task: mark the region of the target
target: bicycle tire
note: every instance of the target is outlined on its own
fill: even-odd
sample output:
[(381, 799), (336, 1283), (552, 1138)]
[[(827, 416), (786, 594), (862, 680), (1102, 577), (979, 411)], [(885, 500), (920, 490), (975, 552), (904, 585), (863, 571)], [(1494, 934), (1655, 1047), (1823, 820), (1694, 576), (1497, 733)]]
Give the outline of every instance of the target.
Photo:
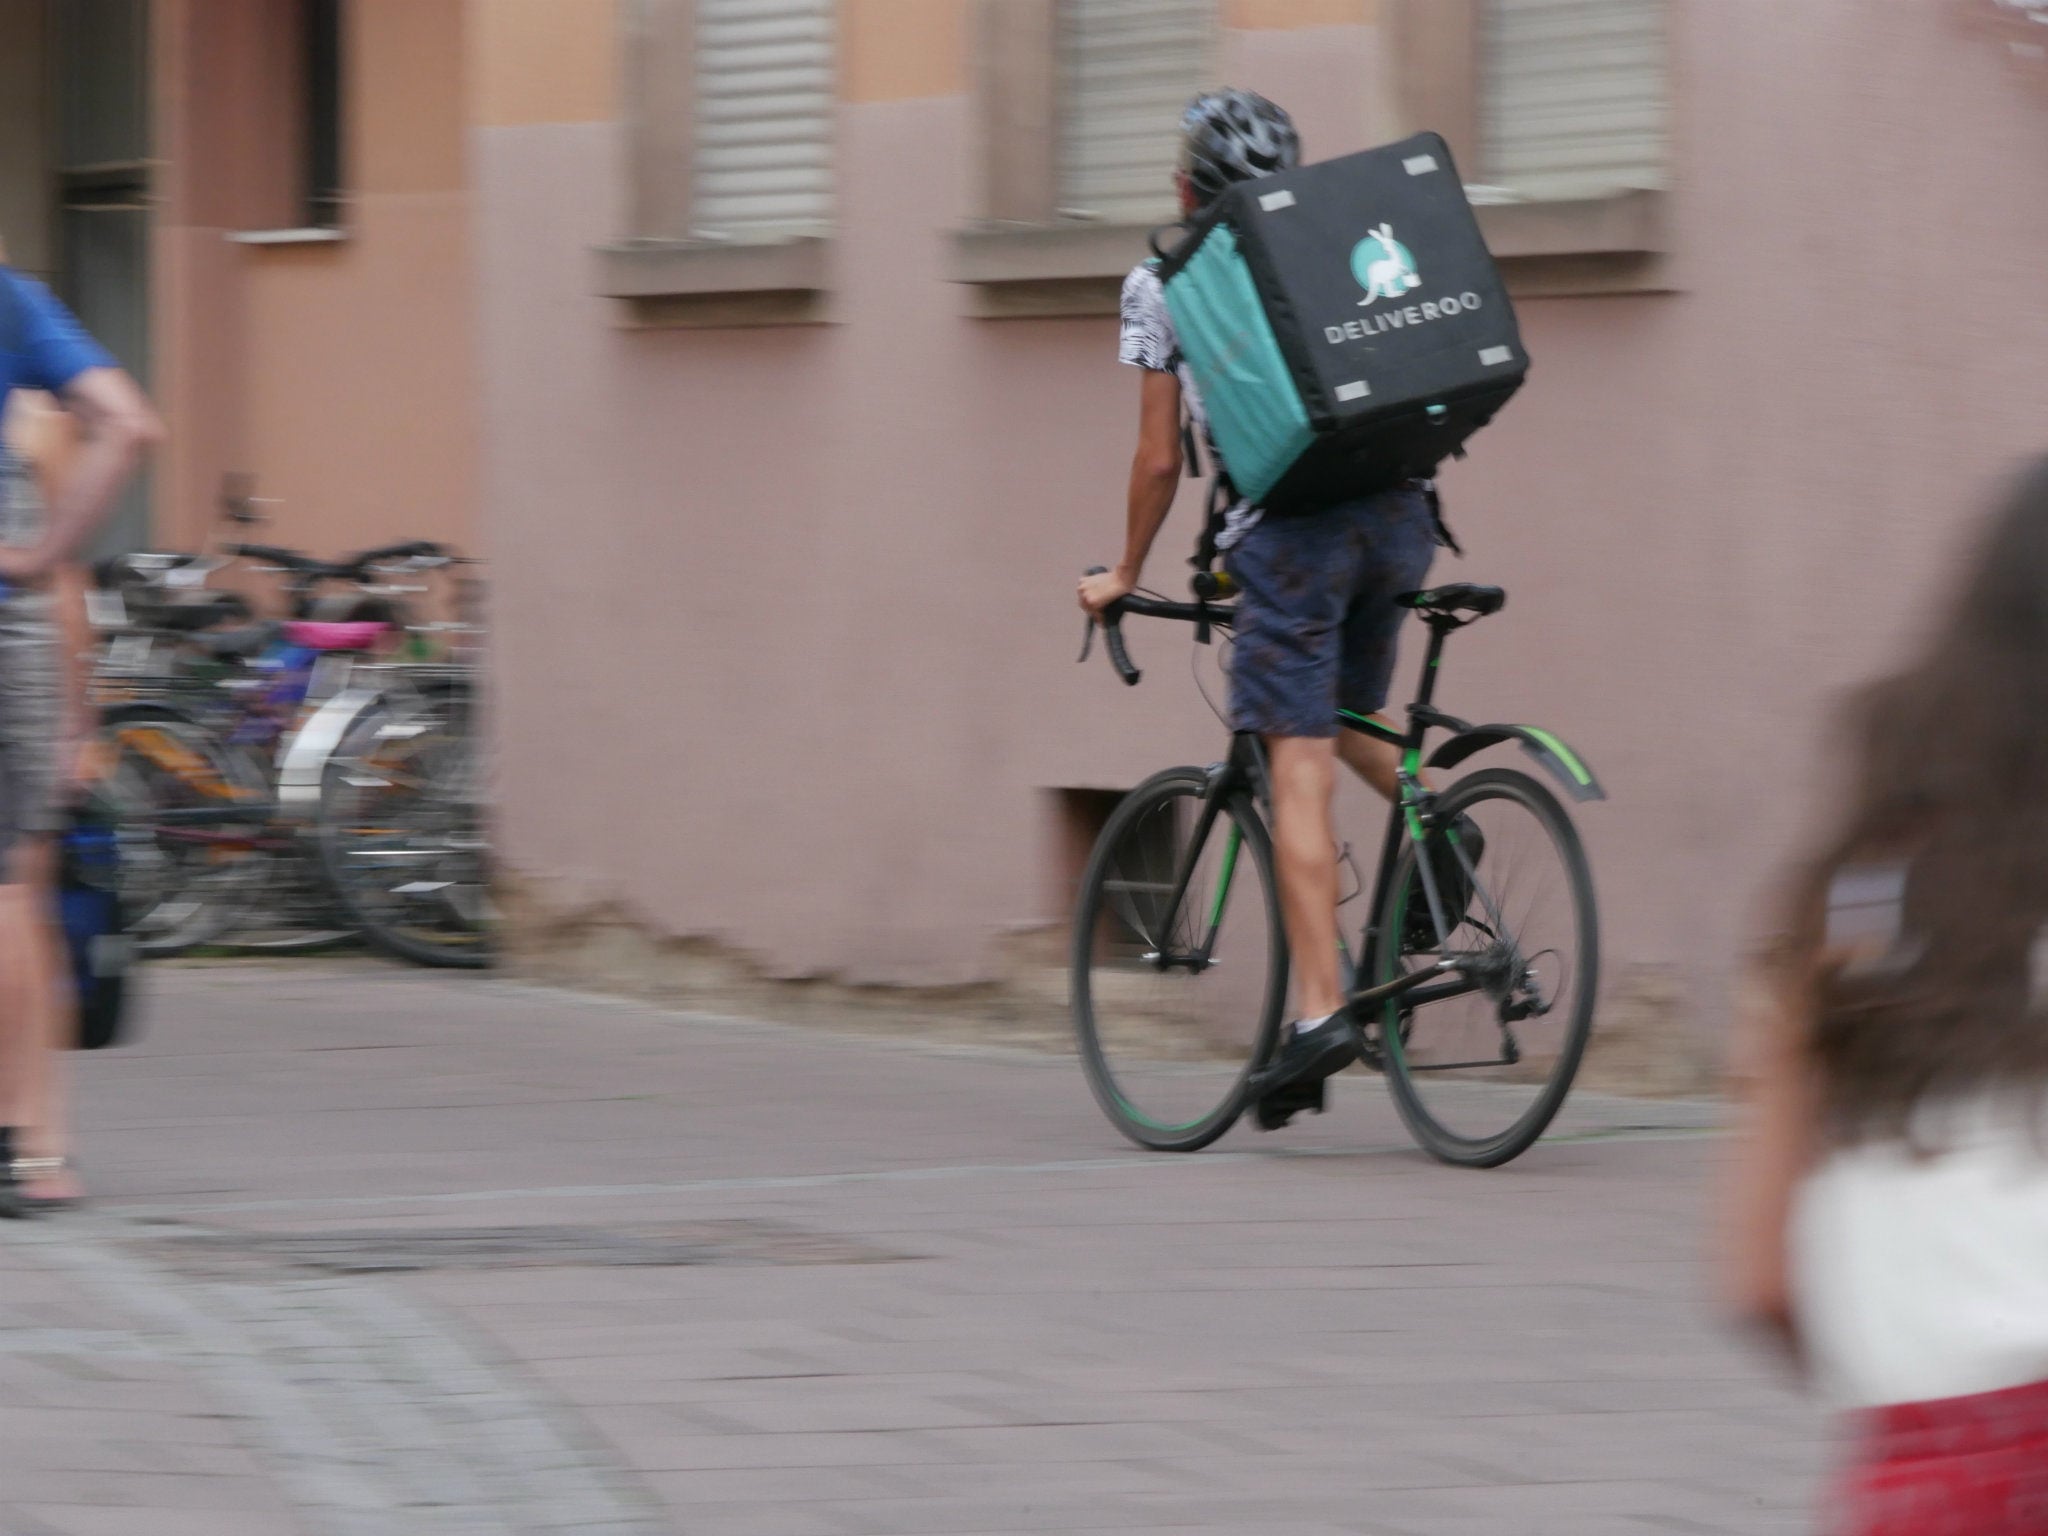
[[(106, 797), (124, 841), (122, 893), (131, 910), (134, 951), (145, 958), (170, 958), (207, 945), (232, 928), (266, 880), (270, 854), (251, 847), (226, 865), (212, 858), (195, 870), (164, 850), (178, 843), (150, 818), (153, 810), (215, 803), (232, 795), (268, 806), (270, 787), (250, 761), (206, 726), (175, 709), (145, 703), (117, 705), (101, 712), (99, 735), (113, 750)], [(143, 729), (175, 739), (175, 752), (188, 754), (202, 767), (188, 771), (189, 783), (142, 752), (130, 751), (129, 732)], [(208, 774), (222, 787), (217, 791), (205, 788)]]
[[(351, 822), (344, 803), (352, 787), (349, 778), (365, 763), (384, 730), (395, 718), (393, 710), (374, 708), (351, 727), (325, 765), (315, 834), (324, 875), (346, 917), (356, 923), (363, 940), (390, 956), (434, 968), (483, 969), (495, 964), (494, 936), (487, 926), (474, 926), (466, 932), (451, 932), (444, 941), (420, 936), (416, 926), (396, 921), (385, 903), (372, 900), (366, 886), (358, 879), (350, 853), (357, 824)], [(444, 709), (455, 699), (474, 774), (476, 753), (481, 750), (474, 736), (474, 696), (466, 683), (435, 686), (427, 697)], [(476, 886), (484, 893), (490, 867), (486, 848)]]
[[(1111, 888), (1130, 840), (1143, 837), (1147, 820), (1177, 802), (1198, 805), (1208, 786), (1208, 775), (1196, 767), (1163, 770), (1133, 790), (1114, 808), (1092, 850), (1077, 900), (1070, 961), (1070, 999), (1079, 1050), (1091, 1092), (1107, 1118), (1128, 1140), (1152, 1150), (1190, 1152), (1206, 1147), (1228, 1131), (1245, 1108), (1247, 1079), (1274, 1049), (1287, 990), (1288, 964), (1270, 836), (1249, 794), (1230, 795), (1206, 834), (1212, 839), (1226, 820), (1240, 835), (1237, 855), (1229, 855), (1208, 923), (1219, 932), (1240, 858), (1247, 858), (1263, 895), (1258, 914), (1267, 935), (1262, 947), (1255, 932), (1242, 948), (1264, 947), (1264, 978), (1253, 977), (1233, 994), (1227, 986), (1214, 1000), (1225, 1008), (1224, 1030), (1239, 1029), (1249, 1041), (1234, 1072), (1228, 1064), (1239, 1059), (1235, 1039), (1208, 1037), (1185, 1017), (1164, 1020), (1164, 1030), (1184, 1032), (1164, 1040), (1160, 1016), (1152, 1013), (1143, 1021), (1152, 1038), (1136, 1050), (1157, 1052), (1163, 1070), (1174, 1070), (1190, 1102), (1209, 1106), (1184, 1118), (1163, 1119), (1135, 1101), (1131, 1066), (1121, 1046), (1109, 1048), (1109, 1019), (1110, 970), (1126, 975), (1169, 974), (1141, 955), (1137, 965), (1098, 963), (1098, 946), (1113, 944), (1105, 935), (1121, 932), (1125, 949), (1150, 941), (1163, 954), (1179, 914), (1165, 913), (1167, 938), (1145, 939), (1144, 929), (1159, 923), (1129, 913), (1129, 896)], [(1230, 1006), (1235, 999), (1255, 1007), (1256, 1017), (1247, 1021)], [(1156, 847), (1149, 856), (1155, 866), (1163, 862)], [(1205, 970), (1185, 977), (1192, 985)]]
[(243, 912), (239, 921), (209, 947), (234, 956), (281, 957), (327, 953), (344, 947), (360, 947), (363, 940), (334, 895), (316, 843), (301, 841), (291, 853), (273, 856), (271, 881)]
[[(1435, 814), (1440, 825), (1450, 826), (1461, 816), (1476, 816), (1488, 803), (1520, 806), (1542, 830), (1557, 858), (1571, 905), (1575, 952), (1554, 962), (1557, 974), (1568, 978), (1572, 996), (1547, 1070), (1527, 1105), (1501, 1130), (1476, 1135), (1446, 1122), (1446, 1103), (1460, 1089), (1483, 1107), (1488, 1087), (1504, 1090), (1528, 1077), (1522, 1062), (1471, 1061), (1461, 1070), (1495, 1074), (1469, 1086), (1459, 1083), (1440, 1099), (1423, 1081), (1451, 1083), (1448, 1073), (1462, 1069), (1455, 1058), (1472, 1050), (1469, 1025), (1459, 1045), (1444, 1047), (1452, 1062), (1440, 1065), (1431, 1059), (1432, 1041), (1419, 1041), (1429, 1006), (1417, 1011), (1398, 1001), (1384, 1005), (1376, 1020), (1376, 1045), (1394, 1102), (1410, 1134), (1428, 1154), (1448, 1164), (1478, 1168), (1496, 1167), (1520, 1155), (1543, 1134), (1568, 1094), (1590, 1036), (1599, 978), (1598, 914), (1589, 865), (1575, 827), (1556, 796), (1542, 782), (1516, 769), (1494, 768), (1469, 775), (1438, 796)], [(1404, 968), (1400, 937), (1416, 861), (1416, 844), (1405, 839), (1385, 893), (1378, 929), (1381, 957), (1372, 968), (1376, 981), (1390, 980)], [(1473, 875), (1486, 894), (1473, 899), (1494, 918), (1512, 899), (1487, 886), (1492, 860), (1508, 857), (1495, 829)], [(1524, 925), (1497, 942), (1507, 971), (1534, 975), (1540, 956), (1557, 953), (1555, 946), (1524, 954)], [(1487, 992), (1484, 997), (1495, 1009), (1494, 1027), (1505, 1041), (1513, 1036), (1513, 1022), (1499, 1016), (1509, 1004)]]

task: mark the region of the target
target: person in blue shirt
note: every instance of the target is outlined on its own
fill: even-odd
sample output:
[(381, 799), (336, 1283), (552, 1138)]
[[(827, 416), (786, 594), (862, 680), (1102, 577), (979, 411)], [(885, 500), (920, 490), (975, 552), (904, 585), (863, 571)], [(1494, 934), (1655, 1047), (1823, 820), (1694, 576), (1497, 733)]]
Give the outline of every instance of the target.
[[(162, 427), (139, 387), (41, 284), (0, 263), (0, 1217), (53, 1209), (75, 1202), (80, 1191), (69, 1166), (55, 1055), (71, 1017), (53, 914), (54, 839), (65, 788), (77, 772), (90, 728), (74, 641), (84, 628), (76, 619), (84, 588), (75, 564)], [(42, 430), (43, 451), (25, 455), (9, 444), (24, 442), (23, 422), (54, 414), (25, 408), (27, 391), (52, 396), (68, 419), (69, 434)], [(71, 441), (60, 472), (50, 445), (62, 435)]]

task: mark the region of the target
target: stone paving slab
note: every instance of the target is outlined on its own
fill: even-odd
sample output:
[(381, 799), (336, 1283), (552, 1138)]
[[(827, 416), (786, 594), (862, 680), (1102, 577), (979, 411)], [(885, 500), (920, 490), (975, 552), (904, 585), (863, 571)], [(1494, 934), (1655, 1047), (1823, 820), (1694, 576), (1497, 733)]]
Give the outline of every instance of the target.
[[(1829, 1445), (1821, 1415), (1716, 1326), (1700, 1290), (1705, 1183), (1720, 1150), (1713, 1105), (1577, 1101), (1550, 1142), (1492, 1174), (1440, 1169), (1412, 1151), (1376, 1080), (1355, 1072), (1337, 1083), (1332, 1112), (1273, 1138), (1241, 1130), (1197, 1157), (1144, 1155), (1114, 1137), (1066, 1058), (693, 1017), (491, 981), (349, 963), (160, 969), (145, 1043), (79, 1063), (92, 1215), (0, 1231), (0, 1536), (180, 1535), (435, 1536), (439, 1532), (828, 1536), (1101, 1531), (1291, 1536), (1802, 1531)], [(705, 1262), (608, 1264), (602, 1257), (666, 1230), (799, 1234)], [(490, 1262), (434, 1265), (471, 1233)], [(360, 1250), (364, 1267), (293, 1262)]]

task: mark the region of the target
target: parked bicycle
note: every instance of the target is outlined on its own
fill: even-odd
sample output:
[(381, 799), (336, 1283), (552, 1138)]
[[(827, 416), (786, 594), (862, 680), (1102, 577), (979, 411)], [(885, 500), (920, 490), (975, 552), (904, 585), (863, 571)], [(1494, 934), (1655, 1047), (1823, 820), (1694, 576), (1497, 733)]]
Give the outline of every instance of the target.
[[(1492, 1167), (1519, 1155), (1542, 1134), (1566, 1097), (1589, 1038), (1598, 980), (1598, 923), (1589, 866), (1567, 811), (1543, 781), (1514, 768), (1488, 767), (1435, 790), (1424, 769), (1450, 770), (1492, 746), (1517, 743), (1577, 802), (1605, 798), (1590, 768), (1555, 734), (1529, 725), (1468, 723), (1433, 704), (1448, 635), (1505, 605), (1501, 588), (1456, 583), (1404, 596), (1430, 632), (1419, 694), (1407, 709), (1406, 729), (1345, 713), (1340, 726), (1370, 732), (1401, 747), (1398, 780), (1356, 950), (1332, 935), (1345, 959), (1349, 1002), (1365, 1036), (1365, 1064), (1383, 1072), (1403, 1121), (1422, 1148), (1449, 1164)], [(1082, 1059), (1096, 1100), (1121, 1133), (1146, 1148), (1192, 1152), (1223, 1136), (1247, 1106), (1250, 1078), (1274, 1054), (1288, 990), (1288, 957), (1268, 826), (1270, 802), (1263, 748), (1256, 734), (1235, 733), (1223, 762), (1165, 769), (1130, 792), (1107, 819), (1082, 879), (1072, 945), (1072, 1006)], [(1101, 616), (1106, 649), (1125, 683), (1138, 683), (1120, 628), (1129, 615), (1191, 622), (1202, 638), (1231, 625), (1226, 579), (1199, 575), (1193, 603), (1133, 594)], [(1430, 732), (1450, 734), (1424, 756)]]
[[(330, 562), (274, 545), (227, 542), (216, 556), (140, 553), (103, 567), (99, 617), (109, 636), (99, 673), (104, 731), (113, 749), (112, 785), (130, 852), (124, 862), (144, 953), (171, 954), (212, 942), (272, 951), (317, 948), (357, 936), (421, 964), (473, 966), (489, 963), (488, 863), (474, 726), (474, 664), (459, 643), (475, 631), (471, 582), (461, 582), (455, 620), (421, 621), (405, 601), (425, 588), (404, 579), (451, 568), (460, 560), (435, 542), (407, 540)], [(255, 620), (242, 598), (205, 588), (204, 581), (234, 558), (251, 558), (284, 578), (287, 620)], [(245, 490), (230, 490), (225, 509), (233, 522), (257, 521)]]

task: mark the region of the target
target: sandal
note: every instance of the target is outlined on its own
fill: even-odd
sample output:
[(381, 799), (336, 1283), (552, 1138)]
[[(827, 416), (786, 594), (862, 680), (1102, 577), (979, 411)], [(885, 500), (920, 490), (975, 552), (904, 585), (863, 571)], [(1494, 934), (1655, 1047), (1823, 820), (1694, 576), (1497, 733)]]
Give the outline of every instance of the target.
[(8, 1165), (15, 1199), (24, 1215), (52, 1214), (77, 1208), (84, 1201), (73, 1180), (69, 1193), (39, 1195), (28, 1193), (27, 1186), (59, 1180), (71, 1171), (73, 1166), (67, 1158), (60, 1156), (45, 1157), (14, 1157)]
[(12, 1139), (12, 1128), (0, 1127), (0, 1219), (17, 1219), (27, 1216), (30, 1212), (20, 1196), (11, 1153)]

